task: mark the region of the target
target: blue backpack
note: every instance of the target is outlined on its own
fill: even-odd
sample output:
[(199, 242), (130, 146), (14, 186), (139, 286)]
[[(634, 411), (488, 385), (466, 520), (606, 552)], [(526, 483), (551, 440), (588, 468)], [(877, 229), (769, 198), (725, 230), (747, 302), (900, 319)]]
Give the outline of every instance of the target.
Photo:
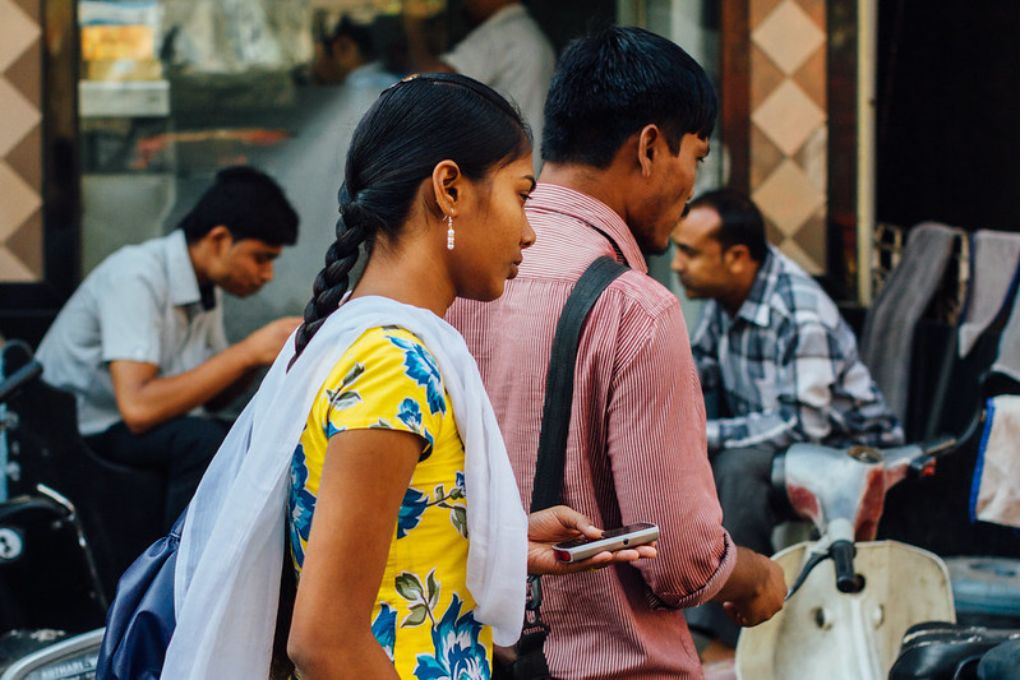
[(174, 577), (176, 558), (185, 516), (184, 511), (167, 535), (153, 543), (124, 573), (119, 581), (114, 600), (107, 613), (106, 627), (97, 664), (97, 680), (159, 680), (166, 651), (176, 624), (174, 605)]

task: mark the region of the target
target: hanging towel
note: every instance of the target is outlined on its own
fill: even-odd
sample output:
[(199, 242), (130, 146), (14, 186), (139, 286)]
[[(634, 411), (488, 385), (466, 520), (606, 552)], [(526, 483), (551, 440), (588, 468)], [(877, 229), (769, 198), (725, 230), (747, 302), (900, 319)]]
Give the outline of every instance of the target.
[(951, 227), (936, 223), (922, 223), (912, 229), (899, 266), (892, 273), (867, 314), (861, 340), (861, 356), (888, 403), (902, 421), (906, 420), (911, 353), (915, 328), (940, 284), (959, 231)]
[(973, 348), (978, 338), (992, 323), (1005, 304), (1016, 283), (1019, 264), (1019, 233), (979, 230), (972, 236), (970, 264), (971, 273), (967, 301), (958, 331), (959, 356), (963, 359)]
[(993, 365), (992, 369), (1008, 376), (1019, 382), (1020, 378), (1020, 303), (1019, 278), (1011, 312), (1001, 337), (997, 358)]
[(1020, 528), (1020, 440), (1019, 436), (1020, 400), (1018, 395), (1001, 395), (988, 400), (984, 427), (979, 447), (969, 510), (972, 521), (983, 521)]

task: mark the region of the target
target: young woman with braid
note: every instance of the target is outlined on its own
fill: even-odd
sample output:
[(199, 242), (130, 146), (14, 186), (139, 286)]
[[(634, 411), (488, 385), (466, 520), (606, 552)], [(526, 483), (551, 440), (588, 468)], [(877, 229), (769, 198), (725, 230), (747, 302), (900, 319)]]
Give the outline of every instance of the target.
[[(175, 570), (177, 627), (168, 649), (163, 677), (267, 677), (282, 557), (299, 577), (287, 648), (300, 678), (490, 678), (491, 642), (508, 646), (518, 638), (523, 616), (526, 573), (562, 573), (655, 556), (654, 547), (604, 554), (570, 567), (556, 562), (550, 544), (576, 536), (601, 534), (586, 518), (564, 506), (525, 516), (501, 436), (475, 364), (459, 334), (441, 318), (457, 296), (485, 301), (497, 299), (535, 237), (523, 210), (534, 183), (529, 132), (514, 108), (493, 90), (462, 75), (438, 74), (411, 77), (384, 92), (355, 129), (339, 197), (341, 218), (292, 348), (284, 350), (222, 449), (189, 508)], [(365, 270), (349, 294), (349, 274), (363, 247), (369, 254)]]

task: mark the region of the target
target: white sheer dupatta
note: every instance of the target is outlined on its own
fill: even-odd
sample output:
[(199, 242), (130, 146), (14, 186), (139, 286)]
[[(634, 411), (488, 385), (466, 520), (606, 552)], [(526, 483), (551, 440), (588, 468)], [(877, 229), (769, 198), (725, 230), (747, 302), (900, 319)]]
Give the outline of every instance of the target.
[(475, 619), (493, 627), (495, 644), (510, 645), (518, 639), (522, 623), (526, 581), (527, 523), (500, 431), (477, 368), (460, 333), (433, 313), (380, 297), (366, 297), (348, 301), (324, 323), (289, 372), (285, 370), (294, 350), (291, 340), (283, 349), (256, 394), (232, 428), (205, 475), (188, 509), (175, 570), (176, 629), (167, 651), (162, 677), (172, 679), (266, 678), (270, 663), (284, 550), (290, 462), (318, 389), (339, 357), (366, 329), (386, 325), (400, 325), (421, 338), (438, 362), (466, 451), (465, 463), (469, 549), (467, 584), (477, 604)]

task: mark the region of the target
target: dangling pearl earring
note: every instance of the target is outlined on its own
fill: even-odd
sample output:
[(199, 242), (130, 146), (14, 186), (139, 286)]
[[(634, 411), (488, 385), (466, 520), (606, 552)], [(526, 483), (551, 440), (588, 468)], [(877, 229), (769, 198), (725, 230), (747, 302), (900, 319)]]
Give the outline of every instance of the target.
[(446, 216), (447, 230), (447, 249), (450, 251), (454, 249), (455, 245), (455, 233), (453, 225), (453, 219), (451, 215)]

